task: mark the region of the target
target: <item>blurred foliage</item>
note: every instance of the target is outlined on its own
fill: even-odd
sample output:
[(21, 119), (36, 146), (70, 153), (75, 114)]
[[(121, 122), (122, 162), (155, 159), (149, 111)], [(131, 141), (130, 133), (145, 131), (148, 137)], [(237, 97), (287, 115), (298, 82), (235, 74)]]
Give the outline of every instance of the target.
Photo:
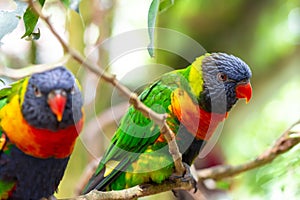
[(22, 16), (26, 8), (26, 4), (22, 2), (17, 2), (16, 5), (16, 9), (12, 11), (8, 11), (2, 10), (0, 12), (0, 40), (6, 35), (12, 32), (17, 26), (19, 21), (18, 17)]
[[(281, 133), (294, 122), (300, 118), (300, 56), (300, 23), (300, 0), (230, 0), (226, 1), (216, 0), (199, 0), (169, 1), (165, 0), (160, 2), (174, 3), (171, 7), (157, 15), (156, 22), (157, 26), (174, 30), (184, 34), (199, 42), (209, 52), (225, 52), (239, 56), (251, 67), (253, 74), (252, 82), (253, 88), (253, 97), (248, 106), (241, 102), (234, 108), (227, 119), (218, 143), (224, 155), (216, 154), (228, 163), (238, 164), (252, 159), (270, 146)], [(59, 1), (52, 0), (45, 3), (45, 11), (50, 10), (59, 16), (62, 24), (56, 25), (61, 34), (65, 34), (70, 45), (86, 56), (92, 61), (109, 71), (110, 67), (105, 65), (109, 57), (109, 52), (97, 50), (98, 45), (112, 35), (117, 26), (119, 31), (125, 31), (147, 27), (147, 12), (139, 13), (136, 9), (137, 4), (144, 10), (149, 10), (150, 0), (143, 2), (136, 0), (127, 1), (125, 6), (122, 0), (82, 0), (79, 5), (79, 13), (61, 6)], [(225, 182), (217, 183), (218, 187), (228, 188), (228, 195), (222, 198), (237, 199), (298, 199), (300, 192), (300, 168), (299, 145), (277, 159), (270, 165), (242, 174), (230, 181), (229, 185)], [(42, 32), (40, 40), (28, 42), (20, 39), (25, 28), (16, 29), (15, 38), (3, 40), (3, 44), (0, 48), (0, 64), (16, 68), (24, 67), (32, 63), (47, 62), (52, 54), (62, 51), (58, 46), (50, 48), (47, 42), (50, 37), (40, 25)], [(58, 197), (67, 197), (72, 195), (77, 181), (83, 169), (91, 158), (87, 154), (95, 144), (88, 143), (92, 141), (98, 145), (92, 152), (97, 152), (96, 156), (100, 156), (108, 142), (116, 126), (118, 119), (112, 125), (104, 128), (98, 135), (89, 136), (85, 131), (79, 140), (59, 190)], [(83, 69), (71, 59), (66, 65), (80, 78), (85, 95), (87, 123), (104, 110), (124, 100), (112, 95), (113, 88)], [(189, 64), (187, 60), (164, 50), (159, 50), (154, 54), (157, 62), (175, 68), (182, 68)], [(141, 88), (135, 74), (143, 74), (142, 79), (148, 80), (147, 73), (139, 73), (126, 75), (123, 81), (132, 88)], [(121, 11), (125, 12), (135, 20), (122, 22), (116, 20)], [(190, 51), (189, 47), (181, 42), (170, 40), (173, 46), (183, 51)], [(11, 50), (6, 44), (13, 40), (18, 42), (20, 48)], [(200, 158), (197, 162), (209, 162)], [(208, 157), (214, 154), (212, 151)]]

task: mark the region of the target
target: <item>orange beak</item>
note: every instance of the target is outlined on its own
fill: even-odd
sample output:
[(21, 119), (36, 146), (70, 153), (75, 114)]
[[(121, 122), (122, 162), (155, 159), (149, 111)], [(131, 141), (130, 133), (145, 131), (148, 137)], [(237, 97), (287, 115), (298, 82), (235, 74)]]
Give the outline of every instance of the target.
[(57, 117), (57, 121), (60, 122), (62, 119), (66, 103), (67, 97), (66, 97), (67, 95), (65, 91), (60, 89), (59, 89), (51, 91), (48, 95), (48, 101), (49, 106), (52, 111), (56, 116)]
[(250, 100), (252, 96), (252, 88), (250, 82), (241, 82), (240, 84), (239, 82), (235, 89), (236, 91), (236, 97), (239, 98), (245, 98), (246, 100), (246, 102), (247, 104)]

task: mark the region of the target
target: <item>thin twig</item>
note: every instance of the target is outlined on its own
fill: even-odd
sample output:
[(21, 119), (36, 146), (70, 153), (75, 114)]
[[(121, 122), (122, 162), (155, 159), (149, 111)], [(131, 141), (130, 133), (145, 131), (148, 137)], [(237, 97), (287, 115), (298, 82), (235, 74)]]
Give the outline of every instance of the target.
[(37, 73), (52, 69), (58, 66), (60, 66), (64, 64), (68, 60), (70, 56), (68, 55), (66, 55), (59, 60), (53, 63), (41, 64), (34, 65), (24, 68), (18, 69), (14, 69), (3, 66), (0, 66), (0, 76), (3, 76), (8, 77), (12, 79), (20, 79), (30, 75), (34, 73)]
[(175, 169), (176, 174), (184, 174), (185, 170), (181, 160), (181, 155), (179, 151), (178, 147), (175, 141), (175, 135), (169, 127), (166, 122), (167, 114), (160, 114), (153, 111), (140, 101), (136, 93), (133, 92), (119, 82), (114, 75), (107, 73), (101, 68), (98, 65), (90, 63), (74, 49), (71, 48), (55, 30), (50, 21), (48, 17), (43, 14), (41, 10), (41, 6), (37, 3), (34, 3), (33, 0), (29, 0), (29, 4), (33, 9), (39, 16), (48, 26), (50, 30), (60, 43), (66, 52), (75, 60), (91, 71), (99, 76), (119, 90), (123, 95), (129, 98), (129, 103), (134, 106), (135, 109), (140, 111), (145, 116), (149, 118), (155, 122), (160, 128), (161, 132), (165, 137), (169, 145), (170, 153), (174, 159)]
[(139, 197), (147, 196), (160, 193), (163, 192), (169, 191), (173, 189), (178, 189), (189, 190), (193, 188), (193, 183), (190, 181), (183, 182), (179, 180), (175, 182), (171, 181), (166, 181), (161, 184), (150, 184), (140, 185), (127, 189), (115, 191), (103, 192), (95, 190), (92, 191), (85, 195), (80, 196), (72, 198), (67, 199), (69, 200), (116, 200), (131, 199), (135, 199)]
[(272, 147), (264, 152), (255, 159), (240, 165), (234, 166), (226, 165), (222, 165), (209, 168), (200, 170), (197, 173), (199, 180), (209, 179), (213, 179), (218, 180), (238, 175), (239, 174), (262, 166), (272, 162), (276, 158), (280, 155), (286, 152), (295, 146), (300, 143), (300, 121), (299, 121), (293, 125), (284, 132), (276, 141)]

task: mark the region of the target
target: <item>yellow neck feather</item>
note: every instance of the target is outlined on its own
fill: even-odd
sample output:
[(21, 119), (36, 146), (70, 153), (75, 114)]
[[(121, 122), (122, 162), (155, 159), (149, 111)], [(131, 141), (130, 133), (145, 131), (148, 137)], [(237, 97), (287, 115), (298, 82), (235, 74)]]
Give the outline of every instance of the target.
[(21, 90), (20, 93), (20, 97), (21, 97), (20, 101), (21, 99), (20, 104), (22, 105), (24, 100), (26, 89), (27, 91), (27, 87), (29, 79), (30, 78), (25, 78), (22, 84)]
[(199, 96), (201, 91), (202, 91), (203, 87), (202, 88), (203, 83), (202, 68), (202, 64), (203, 58), (209, 55), (207, 52), (206, 54), (197, 58), (196, 59), (191, 65), (191, 67), (189, 75), (189, 83), (191, 87), (192, 91), (195, 96)]

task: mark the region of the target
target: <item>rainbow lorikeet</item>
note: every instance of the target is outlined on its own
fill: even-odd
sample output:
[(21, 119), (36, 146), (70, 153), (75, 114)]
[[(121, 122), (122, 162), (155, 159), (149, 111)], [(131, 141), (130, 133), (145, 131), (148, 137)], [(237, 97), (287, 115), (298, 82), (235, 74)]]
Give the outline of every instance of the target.
[(0, 199), (35, 199), (48, 198), (56, 191), (60, 181), (62, 178), (77, 137), (81, 130), (83, 125), (83, 101), (78, 83), (72, 74), (65, 67), (59, 67), (46, 71), (37, 73), (11, 84), (11, 85), (0, 90)]
[[(176, 135), (176, 139), (179, 149), (182, 154), (182, 161), (186, 164), (190, 166), (199, 153), (203, 146), (210, 137), (220, 122), (226, 118), (227, 114), (239, 98), (245, 98), (248, 103), (252, 94), (252, 89), (249, 80), (251, 76), (251, 72), (248, 66), (240, 59), (234, 56), (223, 53), (208, 53), (197, 58), (191, 65), (184, 69), (173, 71), (162, 76), (140, 94), (139, 99), (146, 105), (158, 113), (168, 113), (167, 123)], [(104, 155), (97, 168), (83, 192), (86, 193), (93, 189), (104, 191), (109, 190), (118, 190), (149, 182), (159, 183), (171, 177), (174, 170), (174, 164), (163, 135), (161, 135), (159, 127), (150, 119), (143, 116), (142, 113), (131, 106), (121, 121), (120, 125), (111, 141), (111, 143)]]

